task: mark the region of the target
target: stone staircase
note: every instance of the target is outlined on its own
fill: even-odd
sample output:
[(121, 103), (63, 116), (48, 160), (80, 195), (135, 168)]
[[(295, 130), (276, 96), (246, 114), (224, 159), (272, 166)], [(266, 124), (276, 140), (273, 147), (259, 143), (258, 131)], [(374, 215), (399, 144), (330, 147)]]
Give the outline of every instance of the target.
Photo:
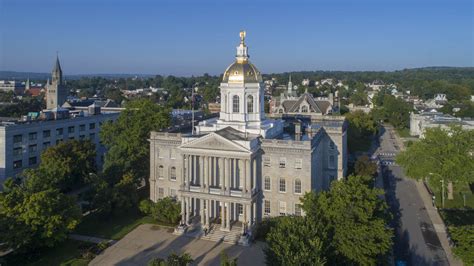
[(202, 234), (200, 238), (206, 240), (217, 242), (221, 241), (230, 244), (237, 244), (241, 234), (241, 227), (233, 226), (230, 232), (226, 231), (221, 231), (220, 228), (220, 224), (214, 224), (211, 229), (210, 232), (206, 235)]

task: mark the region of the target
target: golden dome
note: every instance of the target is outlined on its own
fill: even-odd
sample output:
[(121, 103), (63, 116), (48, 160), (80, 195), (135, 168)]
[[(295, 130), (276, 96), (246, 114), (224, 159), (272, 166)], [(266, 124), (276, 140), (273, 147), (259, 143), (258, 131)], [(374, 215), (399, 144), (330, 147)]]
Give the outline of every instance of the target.
[(240, 35), (240, 43), (237, 49), (236, 61), (228, 67), (224, 73), (223, 78), (223, 83), (258, 83), (262, 82), (262, 78), (260, 73), (254, 65), (249, 62), (248, 57), (248, 48), (245, 44), (246, 31), (241, 31), (239, 35)]
[(262, 82), (262, 78), (261, 74), (257, 68), (251, 63), (247, 60), (243, 61), (238, 60), (232, 64), (228, 67), (224, 73), (223, 78), (223, 83), (258, 83)]

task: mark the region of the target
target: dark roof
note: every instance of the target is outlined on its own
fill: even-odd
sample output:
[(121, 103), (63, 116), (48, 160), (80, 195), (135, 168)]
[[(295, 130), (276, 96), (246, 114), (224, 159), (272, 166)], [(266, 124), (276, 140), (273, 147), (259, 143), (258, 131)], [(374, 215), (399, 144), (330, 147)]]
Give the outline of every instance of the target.
[(55, 64), (53, 68), (53, 72), (52, 70), (53, 74), (55, 72), (62, 72), (59, 60), (59, 57), (57, 56)]
[(250, 134), (243, 132), (242, 132), (231, 127), (226, 127), (226, 128), (216, 131), (215, 133), (227, 139), (232, 140), (250, 140), (258, 137), (258, 135)]

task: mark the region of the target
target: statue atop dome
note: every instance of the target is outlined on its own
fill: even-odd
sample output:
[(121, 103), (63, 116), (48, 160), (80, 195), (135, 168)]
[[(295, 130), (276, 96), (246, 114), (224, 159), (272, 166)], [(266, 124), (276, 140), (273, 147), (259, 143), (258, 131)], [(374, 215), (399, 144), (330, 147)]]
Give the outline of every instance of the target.
[(244, 44), (245, 39), (246, 35), (246, 31), (245, 30), (241, 30), (239, 36), (240, 34), (241, 44)]

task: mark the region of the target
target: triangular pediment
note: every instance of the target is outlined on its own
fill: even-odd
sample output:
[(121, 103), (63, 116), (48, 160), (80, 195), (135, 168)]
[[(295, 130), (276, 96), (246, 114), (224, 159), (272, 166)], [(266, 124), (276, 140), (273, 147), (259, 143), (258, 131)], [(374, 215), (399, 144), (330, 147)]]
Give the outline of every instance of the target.
[(212, 150), (230, 151), (239, 152), (250, 152), (248, 149), (237, 143), (215, 133), (210, 133), (210, 134), (183, 144), (179, 147), (182, 149), (191, 149)]

